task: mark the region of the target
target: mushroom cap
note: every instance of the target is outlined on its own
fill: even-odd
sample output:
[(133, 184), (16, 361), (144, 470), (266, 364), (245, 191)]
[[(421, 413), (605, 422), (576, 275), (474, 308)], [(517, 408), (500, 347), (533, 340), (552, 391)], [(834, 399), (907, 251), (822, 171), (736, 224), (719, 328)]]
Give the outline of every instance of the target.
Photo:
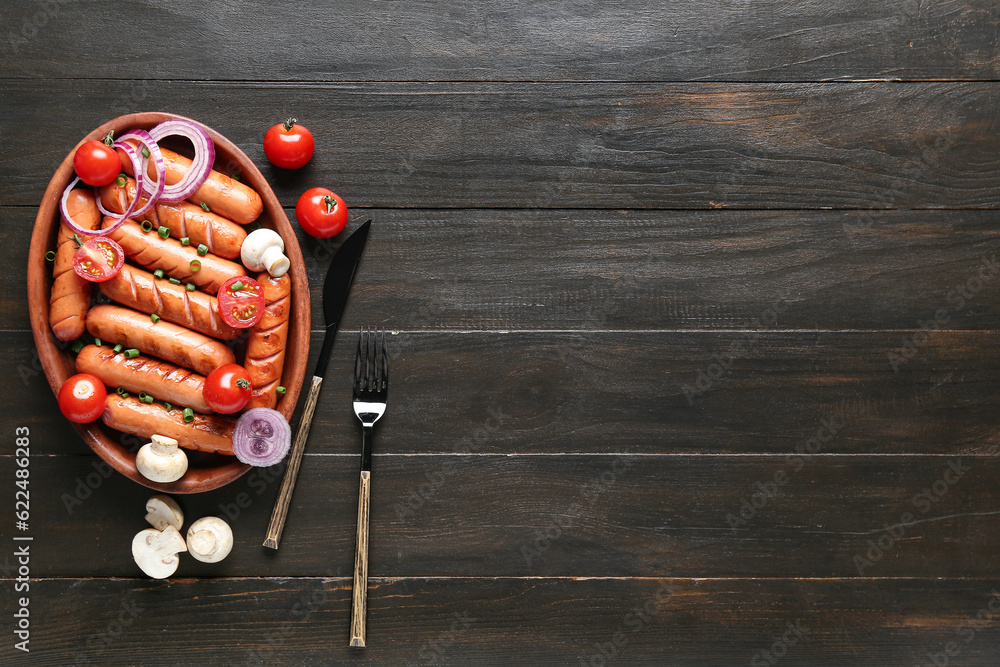
[(141, 531), (133, 538), (132, 547), (133, 558), (143, 572), (154, 579), (162, 579), (170, 576), (176, 571), (179, 563), (178, 554), (187, 550), (186, 543), (176, 528), (168, 525), (163, 531), (152, 528)]
[(172, 445), (163, 441), (169, 439), (153, 436), (154, 440), (141, 448), (136, 456), (136, 466), (139, 472), (148, 479), (155, 482), (173, 482), (183, 477), (188, 467), (187, 455), (176, 445), (176, 441), (171, 439)]
[(260, 228), (248, 234), (241, 247), (241, 260), (246, 267), (253, 271), (267, 271), (274, 277), (279, 277), (288, 271), (289, 261), (284, 255), (285, 244), (280, 235), (273, 230), (266, 228)]
[(233, 546), (233, 534), (229, 525), (219, 517), (209, 516), (195, 521), (189, 528), (187, 535), (187, 545), (190, 555), (200, 561), (210, 563), (219, 562), (228, 556)]
[(158, 530), (163, 530), (169, 525), (175, 527), (178, 531), (182, 528), (184, 517), (183, 512), (175, 500), (168, 496), (160, 494), (157, 494), (149, 498), (146, 503), (146, 507), (147, 513), (145, 517), (148, 523)]

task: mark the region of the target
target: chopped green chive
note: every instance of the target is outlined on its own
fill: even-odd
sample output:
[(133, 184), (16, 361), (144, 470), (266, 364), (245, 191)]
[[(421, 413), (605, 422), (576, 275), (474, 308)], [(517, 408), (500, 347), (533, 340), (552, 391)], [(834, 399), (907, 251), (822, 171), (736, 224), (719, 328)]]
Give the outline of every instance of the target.
[(126, 391), (123, 391), (121, 395), (124, 398), (126, 398), (130, 396), (130, 393)]
[(125, 356), (128, 358), (136, 358), (139, 354), (139, 349), (132, 348), (124, 351)]
[(95, 339), (94, 344), (97, 346), (102, 346), (102, 342), (100, 338), (96, 338), (95, 336)]
[(125, 186), (127, 182), (127, 178), (124, 173), (120, 173), (118, 177), (115, 180), (115, 184), (120, 187)]
[(149, 395), (144, 392), (140, 392), (138, 396), (140, 400), (146, 403), (153, 403), (155, 399)]
[(165, 276), (165, 272), (161, 269), (156, 269), (153, 273), (154, 277), (159, 279), (163, 279)]
[(180, 285), (181, 281), (176, 278), (172, 277), (168, 279), (170, 283), (176, 285)]
[(193, 410), (189, 407), (185, 407), (183, 411), (183, 417), (185, 422), (188, 423), (192, 422), (194, 418)]
[(164, 402), (164, 407), (167, 412), (170, 412), (173, 408), (172, 404), (168, 402)]
[(141, 149), (141, 152), (144, 157), (149, 158), (150, 156), (150, 152), (145, 147)]
[(241, 281), (237, 281), (237, 282), (231, 285), (231, 290), (235, 292), (241, 290), (245, 287), (244, 286)]
[(159, 322), (161, 318), (158, 314), (154, 313), (149, 316), (154, 324)]
[(153, 227), (151, 221), (147, 219), (142, 221), (141, 226), (142, 230), (147, 233), (151, 231)]
[(56, 252), (51, 250), (47, 252), (45, 256), (46, 260), (52, 262), (56, 257)]
[(188, 246), (190, 245), (190, 241), (189, 237), (186, 236), (179, 239), (179, 240), (182, 246)]
[(170, 231), (169, 227), (163, 226), (158, 227), (158, 233), (159, 237), (165, 239), (169, 237)]
[(72, 344), (71, 349), (73, 353), (78, 353), (83, 349), (84, 345), (83, 341), (77, 340)]
[(122, 387), (118, 387), (116, 391), (118, 394), (123, 396), (126, 395), (126, 392), (124, 388)]
[(185, 285), (187, 291), (192, 292), (196, 290), (196, 285), (190, 282)]
[(231, 177), (232, 179), (237, 181), (238, 182), (242, 181), (241, 180), (241, 175), (238, 173), (234, 173)]
[(193, 272), (196, 272), (200, 270), (201, 266), (201, 262), (198, 260), (192, 260), (190, 263), (190, 267)]
[(276, 393), (280, 395), (282, 395), (286, 393), (286, 388), (283, 386), (278, 386), (276, 389)]
[(206, 212), (211, 212), (209, 205), (205, 202), (203, 202), (202, 201), (201, 206)]
[(116, 344), (113, 348), (113, 352), (117, 354), (118, 353), (122, 352), (123, 348), (124, 347), (120, 344)]
[(198, 255), (203, 256), (207, 255), (208, 251), (208, 247), (204, 244), (199, 244), (198, 248), (197, 246), (197, 251)]

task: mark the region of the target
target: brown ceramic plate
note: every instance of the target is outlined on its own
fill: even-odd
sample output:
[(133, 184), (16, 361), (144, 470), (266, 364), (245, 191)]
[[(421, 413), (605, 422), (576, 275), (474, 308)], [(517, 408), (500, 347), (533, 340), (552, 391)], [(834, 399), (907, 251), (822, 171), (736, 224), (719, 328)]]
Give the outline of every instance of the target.
[[(145, 112), (118, 117), (95, 129), (68, 153), (49, 182), (37, 215), (31, 241), (28, 263), (28, 303), (34, 340), (47, 378), (55, 395), (67, 378), (75, 373), (74, 356), (67, 346), (64, 351), (51, 331), (48, 322), (52, 267), (45, 259), (46, 252), (55, 247), (55, 238), (60, 222), (59, 203), (62, 192), (74, 177), (73, 157), (78, 147), (88, 140), (103, 138), (111, 129), (118, 136), (131, 129), (150, 129), (163, 121), (182, 117), (160, 112)], [(261, 195), (264, 207), (258, 223), (277, 231), (284, 240), (291, 268), (293, 304), (282, 384), (288, 390), (277, 406), (286, 419), (291, 419), (305, 375), (310, 333), (310, 303), (303, 259), (295, 234), (276, 196), (256, 166), (237, 146), (210, 128), (205, 127), (215, 143), (216, 153), (215, 169), (224, 173), (240, 173), (242, 180)], [(108, 428), (99, 420), (91, 424), (74, 426), (93, 451), (116, 470), (140, 484), (163, 492), (181, 494), (209, 491), (234, 481), (249, 470), (249, 466), (227, 456), (189, 452), (189, 470), (181, 480), (167, 484), (151, 482), (138, 473), (135, 462), (138, 438)], [(64, 419), (53, 399), (53, 418)]]

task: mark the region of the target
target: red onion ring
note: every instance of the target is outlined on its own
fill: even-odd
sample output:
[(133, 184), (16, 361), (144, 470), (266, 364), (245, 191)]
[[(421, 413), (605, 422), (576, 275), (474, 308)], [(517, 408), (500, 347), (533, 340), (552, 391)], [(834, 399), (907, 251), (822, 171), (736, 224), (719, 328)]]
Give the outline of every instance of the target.
[(215, 150), (214, 143), (204, 128), (189, 120), (177, 119), (162, 122), (150, 131), (149, 135), (157, 142), (170, 135), (181, 136), (190, 140), (194, 147), (194, 158), (190, 167), (179, 183), (165, 186), (159, 198), (165, 202), (174, 202), (188, 199), (203, 185), (210, 175), (215, 159)]
[[(134, 198), (132, 203), (125, 212), (123, 216), (112, 225), (103, 229), (85, 229), (76, 224), (72, 219), (68, 211), (67, 203), (70, 192), (74, 189), (75, 185), (81, 180), (78, 176), (69, 184), (63, 192), (60, 202), (60, 211), (63, 222), (75, 233), (90, 236), (103, 236), (109, 234), (117, 229), (133, 212), (136, 202), (138, 198)], [(111, 217), (116, 217), (116, 215), (106, 212), (101, 204), (99, 192), (95, 189), (95, 197), (97, 205), (102, 212)]]
[[(142, 174), (146, 175), (148, 163), (152, 160), (156, 174), (156, 181), (151, 184), (148, 178), (143, 182), (142, 191), (149, 195), (147, 203), (139, 209), (133, 212), (133, 216), (141, 216), (154, 206), (156, 202), (160, 197), (165, 187), (165, 162), (159, 147), (157, 143), (148, 132), (141, 130), (133, 130), (121, 136), (113, 145), (117, 148), (121, 148), (128, 153), (126, 140), (133, 139), (145, 146), (150, 154), (148, 158), (144, 156), (142, 164)], [(140, 192), (137, 184), (137, 193)]]
[(233, 431), (233, 451), (238, 460), (249, 465), (260, 467), (269, 467), (279, 462), (286, 456), (291, 444), (291, 430), (287, 421), (281, 413), (269, 408), (261, 407), (248, 410), (238, 420)]

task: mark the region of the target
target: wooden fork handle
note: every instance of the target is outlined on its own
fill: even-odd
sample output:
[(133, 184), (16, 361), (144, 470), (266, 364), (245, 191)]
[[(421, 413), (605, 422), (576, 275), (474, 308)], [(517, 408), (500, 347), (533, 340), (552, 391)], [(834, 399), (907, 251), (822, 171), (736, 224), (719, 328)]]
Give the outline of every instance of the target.
[(263, 546), (273, 549), (277, 549), (279, 544), (304, 451), (323, 380), (321, 376), (313, 376), (311, 386), (307, 395), (297, 432), (290, 451), (286, 471), (274, 507)]
[(360, 484), (358, 514), (356, 552), (352, 597), (353, 601), (352, 610), (350, 646), (364, 648), (366, 644), (367, 575), (368, 571), (368, 545), (369, 523), (370, 485), (370, 471), (362, 470), (360, 474)]

